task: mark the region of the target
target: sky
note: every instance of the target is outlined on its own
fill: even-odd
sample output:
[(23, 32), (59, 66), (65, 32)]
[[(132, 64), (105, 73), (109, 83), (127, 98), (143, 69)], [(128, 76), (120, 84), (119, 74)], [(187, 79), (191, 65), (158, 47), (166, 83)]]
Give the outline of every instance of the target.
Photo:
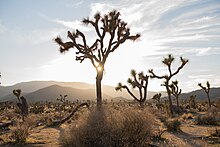
[[(154, 69), (155, 73), (162, 76), (168, 72), (167, 67), (163, 65), (161, 61), (169, 54), (173, 55), (175, 59), (172, 69), (175, 71), (180, 64), (180, 56), (189, 59), (189, 63), (183, 68), (179, 74), (171, 80), (179, 80), (179, 87), (185, 92), (199, 89), (198, 83), (205, 84), (208, 80), (212, 87), (220, 87), (220, 0), (124, 0), (55, 0), (0, 0), (0, 71), (2, 76), (0, 79), (1, 85), (6, 86), (15, 84), (19, 82), (42, 80), (47, 80), (73, 82), (85, 82), (93, 84), (95, 83), (96, 72), (89, 60), (80, 63), (75, 60), (75, 50), (73, 49), (64, 55), (59, 53), (59, 46), (54, 43), (53, 39), (60, 35), (67, 42), (67, 30), (74, 31), (78, 29), (86, 34), (87, 40), (91, 42), (95, 40), (95, 33), (92, 27), (83, 25), (80, 20), (88, 17), (92, 18), (97, 12), (104, 14), (112, 10), (116, 10), (120, 12), (120, 18), (126, 22), (133, 34), (140, 33), (141, 37), (137, 42), (127, 41), (108, 57), (105, 67), (104, 77), (102, 81), (103, 85), (109, 85), (116, 86), (119, 81), (125, 84), (130, 75), (130, 70), (134, 69), (138, 72), (142, 71), (147, 74), (149, 69)], [(152, 91), (159, 91), (166, 89), (161, 86), (162, 80), (150, 79), (148, 89)]]

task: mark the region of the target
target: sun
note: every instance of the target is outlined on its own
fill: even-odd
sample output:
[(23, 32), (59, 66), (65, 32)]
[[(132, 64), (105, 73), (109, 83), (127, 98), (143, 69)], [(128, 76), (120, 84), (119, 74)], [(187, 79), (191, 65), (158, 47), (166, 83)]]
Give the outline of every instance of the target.
[(99, 65), (97, 68), (98, 71), (101, 71), (102, 69), (101, 65), (100, 67)]

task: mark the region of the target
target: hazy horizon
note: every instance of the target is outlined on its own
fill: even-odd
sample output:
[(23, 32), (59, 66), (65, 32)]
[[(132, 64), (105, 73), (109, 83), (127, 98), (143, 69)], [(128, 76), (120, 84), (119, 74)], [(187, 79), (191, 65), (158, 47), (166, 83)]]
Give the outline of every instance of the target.
[[(163, 57), (171, 53), (175, 58), (174, 70), (180, 64), (179, 57), (182, 56), (190, 61), (173, 80), (178, 80), (180, 88), (185, 92), (201, 89), (197, 86), (199, 82), (204, 83), (209, 80), (211, 87), (220, 87), (220, 1), (216, 0), (191, 0), (193, 1), (181, 0), (173, 1), (167, 0), (161, 1), (157, 0), (141, 1), (114, 0), (104, 1), (94, 0), (90, 1), (86, 0), (67, 0), (59, 1), (47, 0), (43, 1), (23, 0), (18, 1), (12, 0), (1, 0), (0, 5), (0, 70), (2, 77), (0, 78), (1, 86), (8, 85), (13, 85), (20, 82), (33, 81), (50, 81), (73, 82), (83, 82), (91, 84), (95, 84), (96, 71), (88, 60), (82, 63), (75, 61), (75, 54), (73, 50), (61, 56), (58, 50), (59, 46), (53, 42), (54, 37), (61, 36), (65, 41), (68, 30), (73, 31), (77, 28), (86, 34), (89, 42), (94, 39), (92, 27), (82, 25), (80, 22), (83, 18), (92, 17), (95, 13), (99, 12), (103, 14), (114, 9), (118, 10), (121, 14), (121, 18), (128, 23), (132, 33), (140, 33), (141, 37), (139, 41), (135, 42), (126, 42), (117, 50), (109, 56), (105, 68), (105, 73), (102, 83), (105, 85), (116, 86), (118, 82), (126, 83), (128, 76), (129, 78), (131, 68), (146, 73), (152, 68), (160, 75), (167, 73), (166, 67), (162, 65), (161, 61)], [(150, 80), (148, 90), (153, 91), (165, 91), (164, 87), (160, 86), (162, 81), (156, 79)]]

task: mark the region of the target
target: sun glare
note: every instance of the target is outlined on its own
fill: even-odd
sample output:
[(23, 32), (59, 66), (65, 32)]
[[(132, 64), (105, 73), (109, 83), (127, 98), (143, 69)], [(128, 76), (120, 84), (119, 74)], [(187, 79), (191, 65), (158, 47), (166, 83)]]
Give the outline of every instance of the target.
[(98, 66), (97, 69), (99, 71), (103, 70), (102, 69), (102, 67)]

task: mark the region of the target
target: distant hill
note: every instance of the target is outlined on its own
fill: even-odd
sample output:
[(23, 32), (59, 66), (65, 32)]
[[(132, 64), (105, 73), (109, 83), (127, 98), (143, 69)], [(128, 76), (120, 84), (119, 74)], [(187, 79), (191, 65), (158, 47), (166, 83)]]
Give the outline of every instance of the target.
[(116, 102), (123, 101), (121, 102), (127, 101), (125, 102), (132, 101), (132, 99), (128, 99), (121, 97), (114, 97), (116, 98), (112, 98), (111, 101)]
[[(50, 96), (54, 95), (52, 94), (53, 92), (55, 97), (55, 91), (51, 90), (52, 89), (47, 89), (44, 91), (42, 91), (42, 89), (47, 88), (51, 86), (56, 85), (61, 87), (65, 87), (63, 89), (59, 88), (61, 90), (56, 92), (56, 97), (60, 95), (61, 94), (67, 94), (68, 91), (71, 97), (70, 90), (69, 91), (66, 89), (73, 88), (76, 90), (73, 92), (77, 93), (84, 92), (89, 92), (89, 94), (93, 94), (91, 96), (87, 95), (87, 100), (89, 96), (90, 97), (96, 96), (95, 95), (95, 85), (81, 82), (67, 82), (47, 81), (32, 81), (28, 82), (23, 82), (10, 86), (0, 86), (0, 101), (2, 101), (12, 99), (14, 98), (15, 99), (14, 95), (12, 95), (12, 91), (15, 89), (21, 89), (23, 94), (23, 96), (25, 92), (28, 97), (28, 95), (32, 96), (33, 94), (34, 93), (38, 91), (38, 93), (36, 94), (34, 94), (37, 100), (38, 100), (38, 97), (41, 101), (42, 97), (46, 98), (46, 96)], [(130, 95), (128, 94), (126, 90), (124, 90), (121, 92), (117, 92), (113, 86), (105, 85), (102, 86), (102, 91), (104, 95), (108, 98), (112, 97), (110, 98), (120, 97), (128, 99), (132, 99)], [(148, 95), (148, 99), (153, 97), (153, 95), (157, 92), (150, 92), (149, 90)], [(135, 93), (134, 94), (138, 96), (139, 95), (138, 91), (134, 90), (130, 90)], [(48, 101), (52, 98), (47, 98), (48, 100)], [(37, 94), (42, 96), (36, 96)], [(86, 97), (82, 96), (84, 100), (84, 98)], [(87, 91), (82, 91), (82, 90), (86, 90)], [(164, 95), (164, 92), (161, 94)], [(41, 90), (40, 92), (37, 90)]]
[[(81, 100), (94, 100), (96, 99), (95, 92), (93, 89), (78, 89), (67, 87), (62, 87), (58, 85), (52, 85), (38, 90), (31, 93), (25, 94), (23, 94), (26, 99), (30, 102), (45, 101), (56, 101), (57, 98), (61, 98), (58, 96), (61, 94), (65, 95), (66, 94), (68, 95), (67, 100), (74, 101), (78, 99)], [(14, 95), (10, 94), (11, 95), (6, 96), (1, 99), (1, 101), (10, 100), (16, 100), (16, 98)], [(103, 94), (103, 98), (106, 99), (110, 99), (113, 98), (105, 94)]]
[(40, 89), (53, 85), (59, 85), (65, 87), (70, 87), (80, 89), (92, 89), (94, 88), (93, 85), (85, 83), (77, 82), (65, 82), (49, 81), (31, 81), (29, 82), (24, 82), (18, 83), (14, 85), (10, 86), (0, 86), (0, 98), (5, 96), (11, 94), (14, 89), (22, 89), (23, 92), (28, 93), (33, 92)]
[[(180, 95), (180, 98), (183, 99), (189, 98), (191, 95), (196, 95), (196, 97), (197, 95), (196, 100), (205, 101), (207, 100), (207, 96), (205, 92), (203, 91), (205, 90), (199, 89), (201, 90), (196, 90), (188, 93), (184, 93)], [(218, 88), (211, 88), (210, 91), (210, 97), (211, 101), (220, 99), (220, 87)]]
[[(207, 96), (205, 92), (203, 91), (205, 90), (200, 89), (199, 90), (191, 91), (193, 92), (184, 93), (180, 94), (179, 99), (187, 99), (192, 95), (196, 95), (196, 100), (199, 101), (207, 101)], [(220, 100), (220, 87), (216, 88), (211, 88), (210, 91), (210, 97), (211, 101), (213, 101)], [(163, 95), (162, 99), (164, 99), (168, 97), (164, 97)], [(151, 101), (152, 101), (152, 99), (148, 100)]]

